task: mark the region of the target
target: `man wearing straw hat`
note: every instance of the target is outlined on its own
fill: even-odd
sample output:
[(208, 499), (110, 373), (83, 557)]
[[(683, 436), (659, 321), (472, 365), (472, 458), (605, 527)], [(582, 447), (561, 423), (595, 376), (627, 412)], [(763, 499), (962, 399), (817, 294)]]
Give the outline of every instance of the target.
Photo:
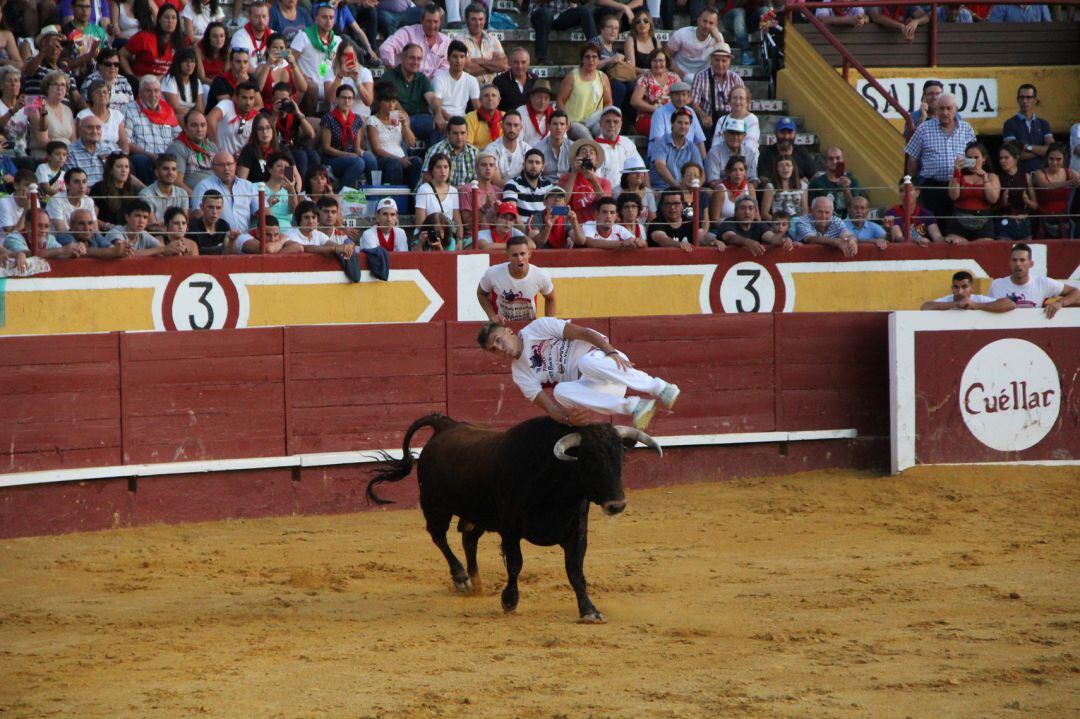
[(551, 116), (554, 111), (552, 104), (552, 90), (547, 79), (539, 79), (526, 92), (527, 102), (516, 109), (523, 121), (522, 140), (533, 148), (548, 136)]
[(604, 149), (594, 140), (587, 138), (576, 141), (570, 148), (571, 168), (569, 172), (559, 178), (559, 184), (569, 196), (569, 205), (575, 212), (579, 221), (583, 223), (596, 219), (597, 202), (602, 198), (610, 196), (612, 192), (611, 181), (597, 174), (605, 159)]

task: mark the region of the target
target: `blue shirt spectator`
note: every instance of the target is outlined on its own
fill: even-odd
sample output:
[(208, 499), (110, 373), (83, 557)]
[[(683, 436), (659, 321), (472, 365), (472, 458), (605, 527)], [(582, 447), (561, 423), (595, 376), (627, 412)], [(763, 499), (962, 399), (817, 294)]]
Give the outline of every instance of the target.
[[(849, 219), (843, 223), (850, 232), (855, 235), (856, 239), (861, 242), (876, 241), (876, 240), (885, 239), (886, 235), (884, 228), (876, 223), (867, 220), (857, 221)], [(856, 226), (856, 222), (862, 222), (861, 227)]]
[(1022, 146), (1025, 154), (1031, 155), (1021, 161), (1021, 169), (1029, 174), (1043, 167), (1043, 158), (1032, 152), (1028, 147), (1048, 145), (1054, 142), (1054, 137), (1048, 121), (1035, 115), (1034, 108), (1038, 102), (1036, 87), (1027, 83), (1019, 87), (1017, 95), (1021, 110), (1003, 124), (1003, 141), (1007, 142), (1014, 141)]
[(987, 22), (1020, 23), (1051, 23), (1051, 18), (1048, 5), (1042, 4), (1032, 4), (1028, 5), (995, 5), (991, 10), (987, 18)]
[(669, 173), (676, 179), (680, 177), (682, 167), (691, 161), (704, 166), (704, 159), (701, 155), (700, 149), (692, 142), (690, 137), (684, 137), (682, 147), (676, 146), (673, 135), (669, 134), (649, 142), (648, 159), (652, 165), (650, 172), (651, 185), (655, 193), (669, 187), (670, 183), (657, 171), (655, 163), (659, 160), (664, 162)]
[(269, 25), (272, 30), (285, 36), (288, 45), (298, 32), (302, 31), (307, 27), (315, 24), (311, 13), (304, 7), (298, 4), (295, 10), (296, 16), (294, 20), (290, 20), (284, 17), (276, 1), (270, 7), (270, 14)]
[(972, 13), (968, 8), (961, 6), (940, 6), (938, 9), (938, 20), (941, 22), (948, 22), (962, 24), (970, 24), (974, 22), (974, 18)]

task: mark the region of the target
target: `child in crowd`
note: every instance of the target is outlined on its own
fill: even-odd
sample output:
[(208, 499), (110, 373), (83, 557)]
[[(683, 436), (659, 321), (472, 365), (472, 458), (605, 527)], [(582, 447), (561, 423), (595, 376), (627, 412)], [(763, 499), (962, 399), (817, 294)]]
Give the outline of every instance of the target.
[(502, 202), (498, 205), (496, 222), (490, 228), (478, 231), (476, 249), (504, 248), (507, 242), (511, 237), (524, 236), (523, 232), (516, 227), (519, 217), (516, 205), (510, 202)]
[(387, 197), (379, 201), (376, 212), (376, 226), (367, 229), (360, 238), (360, 247), (364, 249), (382, 247), (388, 251), (407, 252), (409, 248), (405, 231), (397, 227), (398, 221), (398, 208), (396, 202), (391, 198)]
[(318, 229), (318, 211), (315, 203), (309, 200), (305, 200), (296, 207), (293, 213), (293, 227), (285, 232), (287, 237), (302, 245), (304, 252), (329, 255), (338, 254), (347, 259), (352, 255), (356, 248), (352, 241), (347, 239), (340, 243), (333, 240), (325, 233)]
[(63, 168), (68, 156), (68, 151), (66, 143), (59, 141), (51, 141), (45, 146), (46, 160), (36, 168), (35, 175), (43, 203), (56, 194), (65, 191), (66, 187), (63, 178), (64, 172)]
[(782, 242), (786, 239), (789, 243), (794, 241), (790, 231), (791, 220), (791, 216), (787, 211), (779, 210), (772, 215), (772, 230), (775, 235), (778, 242)]
[(556, 184), (545, 196), (545, 208), (543, 212), (534, 213), (527, 228), (531, 240), (539, 248), (565, 249), (570, 245), (571, 227), (578, 222), (575, 213), (568, 208), (565, 190)]

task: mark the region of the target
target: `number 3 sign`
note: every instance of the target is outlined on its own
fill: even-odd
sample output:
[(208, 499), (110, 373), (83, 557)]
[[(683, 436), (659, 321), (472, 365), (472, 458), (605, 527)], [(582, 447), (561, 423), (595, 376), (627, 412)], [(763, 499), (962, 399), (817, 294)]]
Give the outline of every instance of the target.
[(224, 290), (218, 280), (208, 274), (194, 274), (182, 280), (177, 288), (172, 304), (172, 317), (174, 325), (179, 331), (219, 329), (224, 327), (228, 310), (228, 301)]
[(731, 267), (724, 276), (720, 286), (720, 298), (723, 311), (727, 313), (746, 313), (759, 312), (766, 313), (774, 310), (776, 296), (774, 283), (767, 269), (761, 264), (747, 261), (738, 263)]

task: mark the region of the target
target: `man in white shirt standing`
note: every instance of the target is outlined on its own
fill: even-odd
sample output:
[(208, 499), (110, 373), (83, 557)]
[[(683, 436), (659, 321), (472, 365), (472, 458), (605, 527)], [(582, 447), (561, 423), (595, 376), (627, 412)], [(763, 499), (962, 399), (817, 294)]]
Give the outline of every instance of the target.
[(575, 228), (573, 241), (575, 246), (581, 246), (599, 249), (613, 249), (617, 250), (646, 248), (647, 244), (644, 238), (636, 239), (631, 231), (618, 224), (617, 201), (609, 196), (599, 199), (597, 207), (596, 220), (587, 222), (579, 228)]
[(477, 78), (464, 72), (468, 57), (468, 50), (462, 41), (454, 40), (449, 44), (448, 55), (449, 68), (436, 73), (433, 84), (434, 94), (430, 103), (436, 127), (440, 133), (445, 134), (450, 118), (457, 116), (462, 117), (479, 106), (480, 88)]
[[(510, 361), (514, 381), (527, 399), (542, 409), (554, 420), (569, 424), (579, 422), (584, 418), (575, 409), (591, 410), (603, 414), (632, 415), (634, 427), (645, 431), (655, 414), (657, 398), (668, 410), (673, 407), (680, 393), (676, 385), (637, 370), (625, 355), (614, 348), (605, 336), (594, 330), (574, 325), (568, 321), (546, 317), (535, 320), (523, 328), (519, 334), (500, 324), (489, 323), (482, 327), (477, 339), (483, 349)], [(542, 390), (544, 382), (555, 384), (554, 399)], [(627, 388), (646, 394), (653, 398), (626, 397)]]
[(550, 118), (555, 110), (552, 104), (552, 91), (549, 82), (545, 79), (538, 79), (526, 93), (527, 101), (516, 109), (523, 121), (522, 139), (534, 148), (549, 135)]
[(625, 161), (632, 158), (642, 161), (633, 140), (620, 135), (623, 122), (622, 110), (616, 106), (610, 105), (603, 109), (599, 122), (600, 134), (595, 140), (604, 148), (604, 161), (598, 170), (600, 176), (609, 180), (614, 188), (619, 186)]
[(1009, 277), (994, 279), (988, 292), (992, 299), (1007, 298), (1013, 302), (1017, 308), (1034, 308), (1045, 307), (1046, 318), (1053, 318), (1057, 311), (1065, 307), (1076, 305), (1080, 300), (1080, 290), (1074, 287), (1041, 275), (1034, 275), (1029, 272), (1033, 265), (1030, 246), (1021, 242), (1013, 246), (1010, 255), (1011, 273)]
[(709, 66), (712, 51), (725, 43), (718, 26), (719, 13), (715, 7), (706, 7), (698, 17), (696, 27), (688, 27), (677, 30), (671, 35), (665, 47), (665, 51), (672, 60), (671, 70), (682, 77), (689, 84), (697, 72)]
[(492, 323), (503, 325), (518, 321), (531, 321), (537, 318), (535, 299), (537, 295), (543, 295), (545, 301), (544, 314), (548, 317), (556, 316), (556, 302), (555, 291), (550, 275), (542, 269), (530, 264), (531, 254), (528, 239), (522, 235), (507, 239), (506, 248), (509, 261), (489, 267), (482, 276), (477, 289), (477, 299)]
[(313, 115), (318, 101), (324, 99), (326, 83), (334, 79), (333, 61), (343, 39), (333, 32), (335, 9), (329, 4), (319, 5), (315, 15), (315, 25), (304, 28), (293, 37), (290, 47), (297, 56), (297, 64), (309, 83), (302, 102), (305, 112), (309, 115)]
[(250, 137), (258, 110), (255, 106), (258, 90), (253, 82), (247, 81), (237, 85), (232, 99), (221, 100), (207, 115), (208, 132), (215, 140), (219, 150), (228, 152), (238, 156)]
[(87, 195), (88, 189), (87, 173), (80, 168), (70, 168), (65, 172), (64, 177), (67, 189), (53, 197), (46, 206), (47, 213), (51, 221), (52, 227), (56, 232), (68, 232), (71, 215), (77, 210), (87, 210), (94, 219), (96, 226), (96, 206), (92, 199)]
[(519, 139), (522, 131), (522, 118), (516, 110), (511, 110), (504, 115), (501, 125), (501, 137), (487, 145), (484, 151), (496, 157), (497, 171), (496, 184), (502, 186), (507, 179), (513, 178), (522, 173), (524, 162), (524, 155), (531, 147)]

